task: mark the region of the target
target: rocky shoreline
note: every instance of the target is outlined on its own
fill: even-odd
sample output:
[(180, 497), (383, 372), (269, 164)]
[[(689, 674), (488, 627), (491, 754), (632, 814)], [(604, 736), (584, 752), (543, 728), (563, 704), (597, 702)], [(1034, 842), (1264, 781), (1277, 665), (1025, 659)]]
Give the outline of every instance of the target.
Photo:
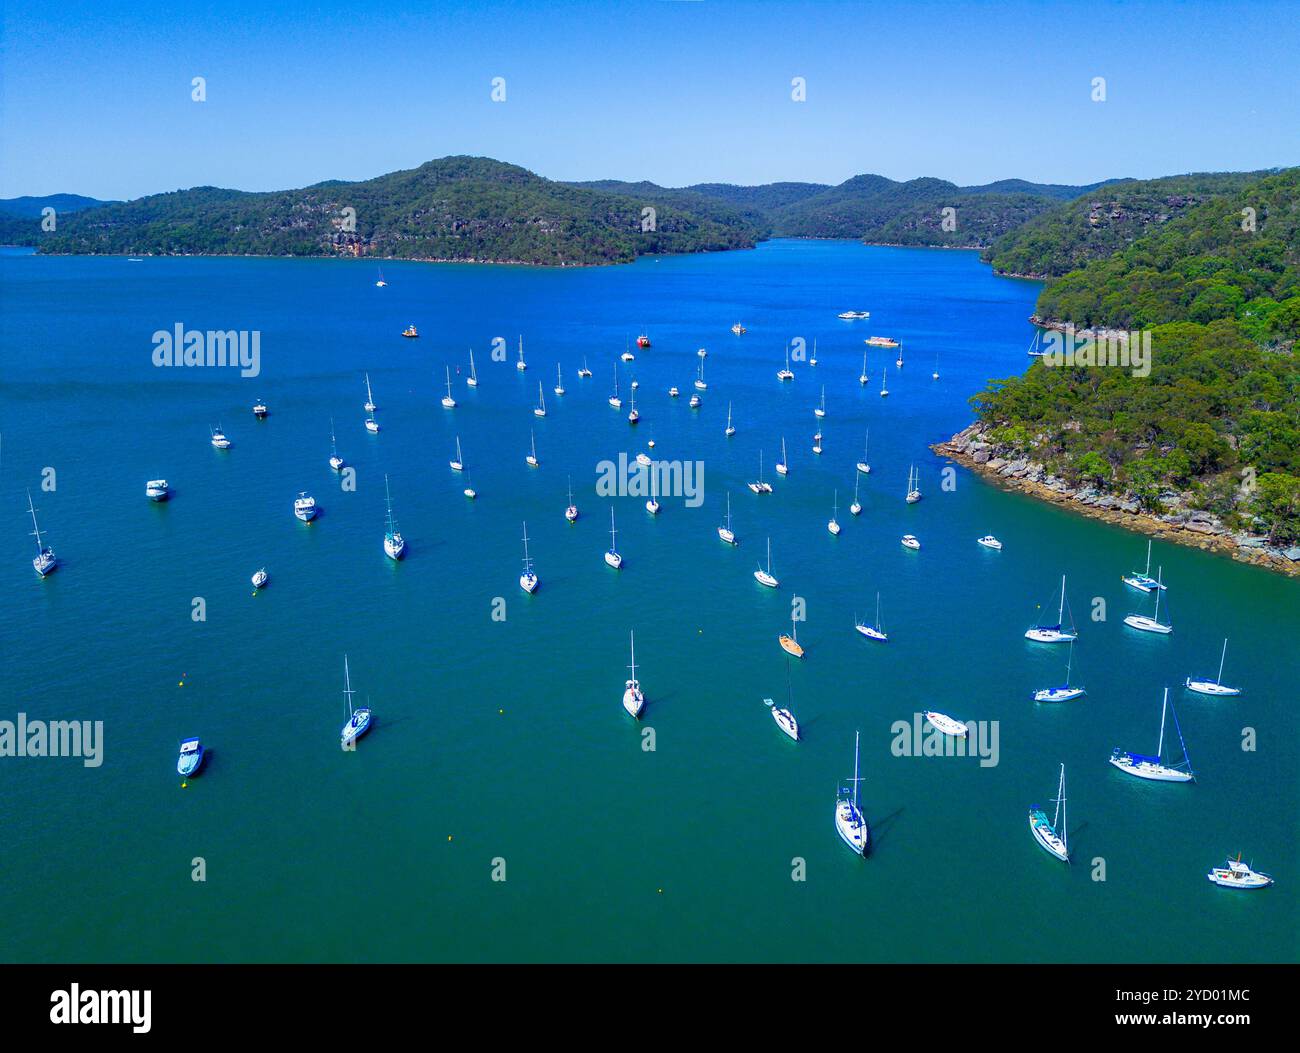
[(931, 450), (971, 470), (1004, 489), (1021, 492), (1093, 518), (1179, 544), (1230, 556), (1232, 559), (1292, 576), (1300, 576), (1300, 546), (1284, 549), (1269, 546), (1267, 537), (1233, 532), (1210, 512), (1190, 509), (1180, 495), (1169, 494), (1170, 510), (1162, 513), (1145, 512), (1131, 495), (1105, 493), (1089, 486), (1074, 487), (1047, 472), (1043, 466), (1029, 458), (1010, 458), (984, 439), (985, 425), (976, 422), (946, 441), (931, 445)]

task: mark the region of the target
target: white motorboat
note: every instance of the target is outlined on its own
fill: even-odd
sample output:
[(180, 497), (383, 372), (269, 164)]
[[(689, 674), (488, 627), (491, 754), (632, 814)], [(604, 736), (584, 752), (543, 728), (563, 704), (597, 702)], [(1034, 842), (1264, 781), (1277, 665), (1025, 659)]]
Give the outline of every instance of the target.
[(1208, 880), (1221, 887), (1245, 890), (1251, 890), (1271, 886), (1275, 880), (1269, 875), (1254, 871), (1251, 866), (1240, 863), (1240, 852), (1236, 860), (1229, 858), (1223, 868), (1213, 868), (1207, 875)]
[(967, 724), (948, 715), (935, 711), (924, 711), (924, 717), (929, 723), (943, 734), (956, 737), (966, 737), (969, 731)]
[(294, 502), (294, 515), (303, 522), (309, 522), (317, 516), (318, 508), (315, 499), (305, 492), (301, 492)]
[(984, 547), (999, 551), (1003, 548), (1003, 544), (995, 536), (991, 535), (985, 535), (977, 539), (977, 543)]
[(255, 589), (262, 589), (269, 581), (269, 576), (265, 568), (261, 568), (251, 576), (251, 583)]
[(167, 500), (170, 494), (168, 482), (164, 479), (147, 480), (146, 489), (146, 495), (151, 501), (160, 502)]
[(216, 429), (211, 430), (211, 436), (210, 443), (214, 448), (224, 450), (230, 448), (232, 444), (219, 425)]
[(900, 541), (903, 546), (912, 550), (920, 550), (921, 544), (915, 536), (910, 534), (905, 534)]

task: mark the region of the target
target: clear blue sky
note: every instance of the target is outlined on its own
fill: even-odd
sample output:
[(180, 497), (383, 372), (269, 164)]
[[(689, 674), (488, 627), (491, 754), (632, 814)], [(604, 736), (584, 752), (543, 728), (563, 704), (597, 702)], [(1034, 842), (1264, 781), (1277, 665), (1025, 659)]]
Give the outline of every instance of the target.
[[(969, 185), (1012, 176), (1047, 182), (1083, 183), (1119, 175), (1147, 177), (1193, 170), (1250, 169), (1300, 163), (1300, 19), (1295, 1), (1036, 2), (641, 0), (542, 2), (436, 0), (305, 4), (295, 0), (172, 0), (12, 0), (6, 5), (0, 66), (1, 197), (68, 191), (115, 199), (203, 184), (258, 190), (301, 186), (329, 178), (360, 179), (457, 153), (493, 156), (557, 179), (619, 178), (680, 185), (696, 182), (839, 181), (867, 171), (902, 179), (929, 174)], [(207, 102), (191, 102), (191, 77), (207, 78)], [(807, 80), (807, 102), (790, 101), (790, 80)], [(507, 102), (490, 101), (491, 79), (505, 77)], [(1091, 80), (1106, 77), (1107, 102), (1091, 101)]]

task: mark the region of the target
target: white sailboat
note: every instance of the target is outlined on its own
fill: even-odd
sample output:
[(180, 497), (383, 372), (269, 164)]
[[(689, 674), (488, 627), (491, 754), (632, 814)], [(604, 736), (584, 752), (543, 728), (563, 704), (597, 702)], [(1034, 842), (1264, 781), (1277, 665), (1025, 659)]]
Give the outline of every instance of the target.
[(1167, 588), (1157, 579), (1149, 576), (1149, 570), (1151, 555), (1152, 542), (1149, 538), (1146, 566), (1143, 572), (1134, 571), (1127, 575), (1122, 575), (1122, 581), (1126, 584), (1147, 593), (1158, 590), (1162, 591)]
[(1241, 693), (1240, 689), (1224, 685), (1222, 681), (1222, 674), (1226, 657), (1227, 638), (1225, 638), (1221, 655), (1221, 661), (1217, 677), (1212, 682), (1207, 678), (1198, 679), (1189, 677), (1185, 680), (1185, 688), (1197, 693), (1214, 696), (1236, 696)]
[(604, 555), (605, 562), (611, 567), (615, 569), (621, 569), (623, 562), (623, 556), (617, 551), (616, 538), (615, 520), (613, 507), (611, 504), (611, 547)]
[(788, 475), (789, 468), (787, 458), (785, 440), (783, 436), (782, 441), (782, 452), (780, 461), (775, 465), (775, 469), (778, 474), (784, 476)]
[(471, 500), (475, 500), (477, 496), (476, 491), (469, 485), (470, 481), (470, 474), (467, 469), (465, 472), (465, 481), (467, 485), (463, 491), (465, 497)]
[(856, 630), (867, 638), (881, 642), (888, 642), (888, 635), (881, 629), (880, 616), (880, 595), (877, 591), (876, 604), (876, 620), (874, 626), (854, 622)]
[(470, 374), (466, 381), (467, 386), (472, 387), (477, 387), (478, 383), (472, 349), (469, 350), (470, 369)]
[(821, 400), (819, 405), (814, 409), (814, 413), (817, 418), (823, 418), (826, 416), (825, 403), (825, 385), (822, 385), (821, 392)]
[(608, 399), (608, 403), (612, 408), (621, 409), (622, 404), (618, 388), (618, 364), (616, 360), (614, 368), (614, 382), (613, 395)]
[(816, 368), (817, 364), (817, 341), (815, 337), (814, 342), (814, 347), (809, 361), (810, 367)]
[(717, 527), (717, 533), (721, 540), (733, 546), (739, 544), (731, 525), (730, 496), (728, 491), (726, 499), (727, 510), (724, 524)]
[(865, 351), (864, 353), (862, 371), (859, 377), (859, 381), (860, 385), (864, 386), (868, 383), (869, 377), (867, 366), (867, 355)]
[(58, 561), (52, 548), (43, 543), (31, 497), (30, 491), (28, 489), (29, 509), (33, 522), (33, 529), (32, 534), (35, 538), (38, 551), (36, 557), (31, 561), (37, 574), (43, 578), (57, 568)]
[(523, 544), (524, 548), (523, 571), (519, 579), (519, 583), (522, 590), (530, 594), (536, 591), (539, 585), (539, 579), (534, 570), (532, 561), (529, 554), (528, 545), (528, 540), (525, 521), (523, 525)]
[(898, 357), (896, 363), (897, 368), (901, 369), (904, 365), (902, 348), (900, 342), (898, 346), (899, 348), (898, 353)]
[(732, 420), (732, 403), (729, 401), (727, 423), (723, 433), (727, 438), (735, 435), (736, 429), (733, 425)]
[(1064, 628), (1063, 619), (1063, 614), (1065, 602), (1065, 576), (1062, 576), (1060, 604), (1058, 611), (1058, 619), (1056, 623), (1035, 625), (1025, 632), (1025, 638), (1035, 642), (1046, 643), (1052, 643), (1071, 642), (1077, 638), (1077, 633), (1072, 626), (1068, 630)]
[(782, 732), (794, 741), (799, 741), (800, 731), (798, 723), (792, 711), (792, 689), (789, 664), (787, 661), (787, 685), (789, 701), (787, 707), (777, 707), (772, 699), (764, 699), (764, 703), (768, 706), (775, 723)]
[(341, 744), (346, 747), (364, 734), (370, 727), (372, 716), (372, 710), (368, 707), (353, 709), (352, 700), (353, 691), (350, 686), (350, 676), (347, 657), (345, 653), (345, 699), (349, 717), (341, 732)]
[(336, 444), (334, 420), (335, 419), (331, 418), (331, 455), (328, 462), (330, 467), (335, 471), (340, 471), (345, 467), (346, 463), (342, 457), (337, 454)]
[(264, 566), (252, 575), (250, 580), (254, 588), (259, 589), (265, 587), (269, 580), (269, 576)]
[(827, 525), (828, 531), (833, 535), (838, 536), (841, 532), (841, 527), (837, 520), (838, 506), (838, 491), (834, 490), (833, 512), (832, 516)]
[(526, 463), (531, 467), (539, 467), (539, 461), (536, 453), (535, 442), (535, 435), (530, 428), (530, 454), (526, 456)]
[[(1164, 690), (1160, 731), (1156, 755), (1149, 756), (1133, 753), (1114, 748), (1108, 762), (1116, 768), (1133, 776), (1153, 781), (1176, 782), (1187, 782), (1195, 780), (1190, 761), (1177, 719), (1176, 712), (1170, 704), (1167, 686)], [(1183, 751), (1183, 760), (1172, 766), (1165, 766), (1162, 761), (1162, 755), (1167, 711), (1173, 712), (1175, 728)]]
[(539, 401), (537, 407), (534, 408), (533, 412), (536, 417), (543, 418), (547, 415), (544, 399), (544, 392), (542, 382), (539, 380), (538, 388), (539, 392)]
[(565, 394), (565, 390), (562, 380), (561, 364), (557, 362), (557, 381), (553, 390), (556, 396), (562, 396)]
[(1035, 839), (1042, 848), (1061, 861), (1069, 863), (1065, 807), (1065, 783), (1064, 764), (1061, 764), (1057, 798), (1052, 799), (1056, 805), (1056, 810), (1050, 823), (1044, 812), (1037, 805), (1031, 806), (1028, 818), (1030, 830)]
[(1172, 625), (1160, 622), (1159, 617), (1160, 600), (1164, 587), (1160, 580), (1163, 568), (1158, 568), (1157, 584), (1154, 590), (1156, 596), (1155, 609), (1153, 615), (1131, 614), (1124, 617), (1124, 623), (1133, 628), (1143, 631), (1166, 635), (1172, 633)]
[(855, 473), (854, 499), (850, 507), (851, 514), (856, 517), (862, 512), (862, 506), (859, 499), (859, 487), (860, 475)]
[(694, 386), (697, 390), (702, 391), (707, 389), (707, 384), (704, 379), (704, 357), (700, 355), (698, 366), (698, 373), (697, 378), (694, 383)]
[(446, 367), (446, 386), (447, 394), (442, 398), (441, 403), (444, 408), (452, 409), (456, 407), (457, 403), (452, 395), (450, 373), (449, 366)]
[(1042, 331), (1036, 328), (1027, 353), (1031, 357), (1042, 357), (1046, 354), (1041, 348), (1041, 341)]
[(651, 495), (645, 506), (647, 511), (653, 515), (657, 515), (660, 509), (660, 504), (657, 500), (656, 486), (658, 475), (656, 471), (651, 471), (650, 474)]
[(456, 441), (456, 453), (454, 459), (449, 462), (450, 468), (455, 471), (462, 471), (464, 468), (464, 464), (460, 440), (457, 434)]
[(1035, 702), (1050, 703), (1057, 703), (1069, 701), (1082, 696), (1086, 693), (1083, 687), (1070, 687), (1070, 679), (1074, 641), (1071, 639), (1067, 659), (1067, 667), (1065, 679), (1062, 686), (1042, 689), (1035, 691), (1032, 697)]
[(586, 356), (584, 354), (583, 365), (578, 371), (578, 376), (581, 378), (590, 378), (592, 375), (592, 371), (588, 368)]
[(774, 492), (771, 484), (764, 481), (762, 468), (763, 464), (763, 455), (760, 449), (760, 460), (758, 480), (747, 484), (751, 491), (757, 494), (769, 493)]
[(565, 515), (566, 520), (571, 523), (575, 522), (579, 517), (579, 510), (574, 502), (570, 476), (568, 488), (568, 504), (566, 508)]
[(859, 748), (860, 732), (855, 732), (855, 759), (854, 776), (850, 784), (852, 789), (842, 786), (837, 794), (835, 814), (835, 822), (837, 831), (842, 840), (858, 855), (865, 855), (869, 847), (870, 837), (869, 826), (858, 805), (858, 791), (861, 780), (859, 776)]
[(365, 429), (372, 434), (376, 434), (380, 431), (380, 427), (373, 416), (367, 416), (364, 422)]
[(755, 579), (762, 585), (772, 588), (779, 588), (779, 581), (771, 572), (771, 554), (770, 535), (767, 540), (767, 564), (766, 569), (760, 566), (754, 573)]
[(919, 486), (919, 472), (913, 464), (909, 469), (909, 476), (908, 487), (905, 499), (906, 503), (910, 504), (918, 502), (923, 498)]
[(518, 343), (518, 359), (516, 363), (516, 369), (521, 372), (526, 371), (527, 365), (524, 356), (522, 333), (520, 333)]
[(789, 349), (787, 345), (785, 356), (785, 364), (784, 368), (778, 371), (777, 375), (779, 380), (784, 381), (790, 381), (794, 379), (794, 373), (790, 370), (789, 363)]
[(819, 455), (823, 453), (822, 440), (822, 435), (819, 429), (814, 435), (812, 450), (815, 454)]
[(940, 712), (927, 710), (923, 712), (923, 716), (929, 723), (943, 734), (955, 737), (967, 737), (969, 729), (967, 724), (946, 714)]
[(384, 539), (384, 552), (395, 561), (400, 560), (404, 553), (406, 544), (393, 519), (391, 497), (388, 477), (385, 473), (385, 484), (387, 511), (387, 527)]
[(887, 397), (889, 393), (886, 386), (886, 379), (887, 367), (882, 367), (882, 384), (880, 392), (880, 397)]
[(645, 698), (640, 686), (636, 673), (634, 646), (634, 632), (630, 631), (630, 660), (629, 668), (631, 675), (625, 682), (625, 690), (623, 696), (623, 705), (626, 711), (633, 717), (639, 719), (645, 706)]
[(631, 404), (628, 416), (629, 423), (634, 425), (640, 420), (640, 414), (636, 407), (635, 398), (635, 388), (633, 388), (631, 395)]
[(860, 473), (865, 474), (869, 474), (871, 470), (868, 460), (869, 438), (869, 429), (864, 435), (864, 457), (856, 465), (856, 470)]
[(373, 414), (377, 408), (376, 404), (374, 403), (370, 380), (369, 380), (368, 371), (365, 375), (365, 379), (367, 391), (367, 397), (363, 408), (368, 414)]

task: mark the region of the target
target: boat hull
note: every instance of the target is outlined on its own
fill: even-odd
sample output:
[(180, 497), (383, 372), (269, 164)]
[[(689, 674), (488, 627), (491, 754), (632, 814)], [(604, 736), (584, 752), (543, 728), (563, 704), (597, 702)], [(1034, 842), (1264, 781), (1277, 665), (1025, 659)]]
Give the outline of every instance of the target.
[(1188, 678), (1185, 682), (1186, 689), (1196, 693), (1210, 696), (1223, 697), (1237, 696), (1241, 694), (1240, 689), (1222, 685), (1216, 682), (1207, 681)]
[(1127, 774), (1150, 781), (1171, 782), (1191, 782), (1194, 778), (1192, 774), (1162, 765), (1133, 760), (1129, 754), (1119, 754), (1109, 758), (1109, 764)]
[(369, 709), (356, 711), (353, 717), (343, 728), (341, 734), (341, 744), (345, 746), (355, 741), (364, 735), (369, 729), (371, 725), (371, 713)]
[(1032, 835), (1040, 847), (1054, 857), (1064, 862), (1069, 862), (1068, 850), (1056, 833), (1044, 814), (1040, 811), (1031, 811), (1029, 815), (1029, 824)]
[(1077, 638), (1077, 634), (1047, 627), (1035, 627), (1025, 632), (1025, 638), (1034, 642), (1055, 644), (1071, 642)]
[(1124, 618), (1124, 624), (1141, 631), (1165, 635), (1173, 633), (1172, 626), (1159, 623), (1152, 618), (1140, 615), (1129, 615)]
[(771, 711), (775, 722), (782, 732), (795, 741), (799, 741), (799, 727), (793, 714), (787, 709), (773, 707)]
[(858, 855), (865, 856), (870, 842), (869, 828), (860, 811), (854, 807), (851, 801), (841, 800), (836, 805), (835, 823), (837, 832), (846, 845)]
[(1034, 692), (1032, 701), (1044, 703), (1057, 703), (1069, 701), (1081, 697), (1086, 693), (1083, 688), (1060, 688), (1044, 689)]
[(776, 588), (780, 585), (778, 579), (762, 570), (758, 570), (754, 572), (755, 580), (767, 587), (772, 588)]

